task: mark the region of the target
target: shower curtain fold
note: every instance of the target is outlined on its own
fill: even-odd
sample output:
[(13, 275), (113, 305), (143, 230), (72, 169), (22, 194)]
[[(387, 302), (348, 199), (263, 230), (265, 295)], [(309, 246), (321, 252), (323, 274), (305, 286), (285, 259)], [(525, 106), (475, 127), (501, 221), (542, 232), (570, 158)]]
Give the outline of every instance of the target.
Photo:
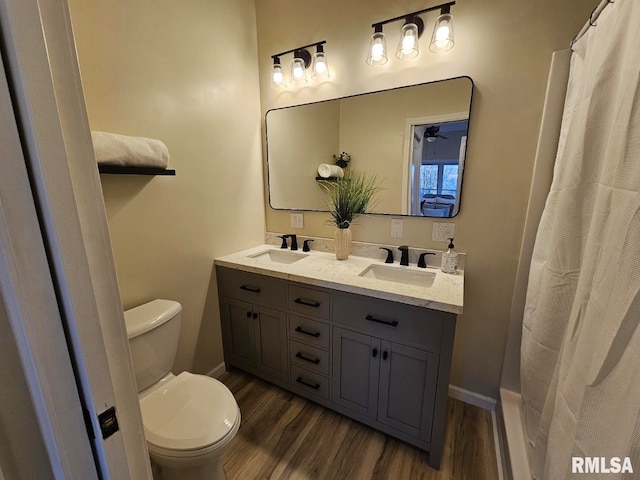
[[(580, 477), (571, 476), (572, 457), (630, 457), (638, 476), (640, 471), (640, 271), (640, 52), (640, 1), (618, 0), (602, 12), (595, 27), (590, 28), (575, 44), (553, 181), (538, 230), (532, 259), (523, 326), (521, 353), (522, 392), (526, 433), (532, 448), (531, 466), (534, 478), (549, 480)], [(623, 472), (606, 478), (638, 478)]]

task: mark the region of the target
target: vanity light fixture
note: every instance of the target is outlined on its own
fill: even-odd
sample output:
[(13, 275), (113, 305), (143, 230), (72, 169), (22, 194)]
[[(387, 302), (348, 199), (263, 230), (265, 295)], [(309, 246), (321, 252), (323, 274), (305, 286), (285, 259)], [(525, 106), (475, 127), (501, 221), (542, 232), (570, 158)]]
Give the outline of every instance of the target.
[[(293, 85), (301, 85), (306, 84), (308, 80), (306, 70), (313, 65), (311, 78), (329, 78), (329, 71), (325, 52), (323, 46), (327, 41), (321, 41), (272, 55), (273, 62), (271, 83), (273, 88), (282, 88), (286, 87), (286, 81), (283, 68), (280, 61), (280, 57), (293, 52), (293, 58), (291, 62), (289, 82)], [(312, 57), (308, 49), (312, 47), (316, 47), (316, 52)]]
[(456, 1), (452, 1), (400, 16), (381, 21), (373, 24), (374, 32), (371, 38), (367, 59), (367, 63), (372, 66), (385, 64), (387, 60), (385, 37), (383, 31), (383, 25), (401, 20), (405, 21), (401, 31), (401, 35), (396, 54), (398, 58), (403, 60), (414, 58), (419, 55), (419, 40), (424, 30), (424, 22), (419, 15), (440, 9), (440, 15), (436, 21), (429, 48), (434, 53), (444, 52), (452, 48), (454, 44), (453, 35), (453, 22), (450, 10)]

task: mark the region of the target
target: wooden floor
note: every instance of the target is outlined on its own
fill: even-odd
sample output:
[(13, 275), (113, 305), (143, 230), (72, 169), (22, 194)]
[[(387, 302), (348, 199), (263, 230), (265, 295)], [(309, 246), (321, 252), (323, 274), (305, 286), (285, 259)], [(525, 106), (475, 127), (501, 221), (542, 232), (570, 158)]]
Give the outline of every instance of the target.
[(232, 391), (239, 405), (242, 416), (241, 427), (225, 459), (224, 467), (229, 480), (280, 479), (361, 480), (371, 479), (398, 480), (420, 479), (427, 480), (498, 480), (491, 416), (488, 411), (449, 398), (446, 443), (440, 470), (435, 470), (427, 464), (427, 453), (334, 412), (238, 370), (234, 370), (220, 378)]

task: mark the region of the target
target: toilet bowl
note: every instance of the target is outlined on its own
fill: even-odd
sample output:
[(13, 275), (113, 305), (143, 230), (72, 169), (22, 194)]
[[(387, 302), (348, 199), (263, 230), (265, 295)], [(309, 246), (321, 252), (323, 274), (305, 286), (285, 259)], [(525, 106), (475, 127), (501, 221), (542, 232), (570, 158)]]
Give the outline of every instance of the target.
[(148, 450), (151, 458), (162, 470), (162, 480), (225, 480), (222, 457), (229, 447), (239, 428), (241, 419), (239, 408), (232, 394), (224, 384), (210, 377), (183, 372), (176, 376), (170, 371), (175, 355), (179, 333), (181, 307), (179, 303), (167, 300), (155, 300), (125, 312), (125, 321), (130, 344)]

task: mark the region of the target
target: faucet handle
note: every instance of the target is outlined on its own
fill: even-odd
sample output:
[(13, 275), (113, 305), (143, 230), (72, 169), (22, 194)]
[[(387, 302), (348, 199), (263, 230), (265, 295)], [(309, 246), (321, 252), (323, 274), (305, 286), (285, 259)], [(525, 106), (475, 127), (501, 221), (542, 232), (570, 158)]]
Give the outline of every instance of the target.
[(313, 242), (315, 240), (311, 239), (307, 239), (303, 241), (303, 252), (308, 252), (310, 251), (309, 242)]
[(387, 252), (387, 256), (385, 262), (386, 263), (392, 263), (394, 262), (393, 253), (392, 249), (384, 247), (378, 247), (382, 250), (386, 250)]
[(288, 248), (287, 239), (290, 236), (286, 235), (277, 235), (279, 236), (277, 237), (282, 239), (281, 249), (286, 249)]
[(425, 252), (420, 254), (419, 259), (417, 265), (417, 267), (422, 268), (426, 268), (426, 264), (425, 257), (427, 255), (436, 255), (435, 253), (431, 252)]

